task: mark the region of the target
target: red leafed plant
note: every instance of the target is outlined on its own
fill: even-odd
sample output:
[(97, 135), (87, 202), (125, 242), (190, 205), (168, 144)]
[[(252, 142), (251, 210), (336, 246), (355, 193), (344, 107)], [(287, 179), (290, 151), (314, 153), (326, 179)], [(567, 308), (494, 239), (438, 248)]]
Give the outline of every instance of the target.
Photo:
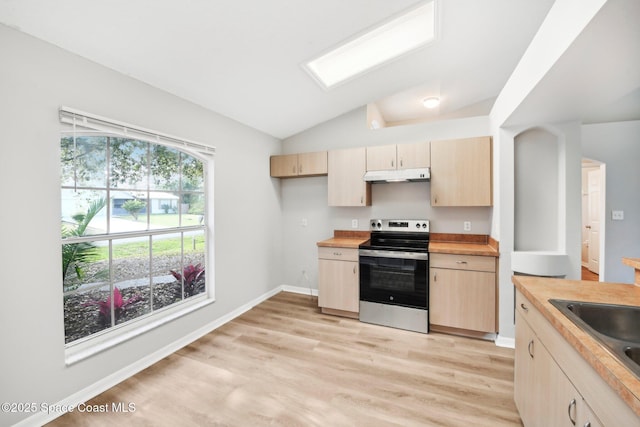
[(198, 293), (204, 290), (204, 275), (205, 269), (199, 263), (195, 265), (192, 264), (184, 267), (182, 274), (174, 270), (170, 270), (170, 272), (178, 281), (184, 283), (184, 296), (189, 297)]
[[(116, 322), (125, 310), (127, 306), (141, 299), (140, 295), (135, 295), (125, 300), (123, 298), (119, 289), (116, 286), (113, 291), (113, 303)], [(84, 306), (95, 305), (99, 305), (99, 320), (102, 325), (109, 325), (111, 322), (111, 295), (106, 300), (98, 301), (90, 301), (83, 304)]]

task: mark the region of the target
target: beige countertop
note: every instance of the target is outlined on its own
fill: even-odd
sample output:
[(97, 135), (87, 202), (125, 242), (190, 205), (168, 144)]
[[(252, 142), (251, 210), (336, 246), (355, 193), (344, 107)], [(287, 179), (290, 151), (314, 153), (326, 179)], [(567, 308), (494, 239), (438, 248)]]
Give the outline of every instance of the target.
[(475, 255), (499, 257), (499, 247), (498, 242), (486, 235), (456, 234), (431, 233), (430, 237), (429, 248), (429, 253), (440, 253), (462, 255)]
[(636, 285), (640, 286), (640, 258), (631, 258), (625, 257), (621, 259), (623, 263), (624, 264), (633, 268), (634, 268), (634, 272), (635, 282)]
[(580, 281), (575, 281), (527, 276), (513, 276), (512, 280), (517, 288), (540, 312), (553, 326), (618, 394), (633, 410), (640, 417), (640, 380), (601, 344), (577, 326), (550, 303), (549, 299), (559, 299), (627, 305), (640, 306), (640, 287), (627, 284)]
[(334, 230), (334, 237), (318, 242), (317, 243), (317, 247), (336, 247), (345, 248), (358, 249), (359, 245), (370, 239), (370, 233), (366, 231)]
[[(498, 243), (489, 237), (485, 235), (452, 234), (431, 233), (431, 239), (429, 243), (429, 253), (439, 253), (465, 255), (499, 256)], [(352, 248), (357, 249), (359, 245), (370, 239), (370, 231), (346, 230), (335, 230), (332, 238), (317, 242), (317, 247), (331, 247)]]
[(622, 260), (625, 265), (632, 267), (636, 269), (640, 269), (640, 258), (623, 258)]

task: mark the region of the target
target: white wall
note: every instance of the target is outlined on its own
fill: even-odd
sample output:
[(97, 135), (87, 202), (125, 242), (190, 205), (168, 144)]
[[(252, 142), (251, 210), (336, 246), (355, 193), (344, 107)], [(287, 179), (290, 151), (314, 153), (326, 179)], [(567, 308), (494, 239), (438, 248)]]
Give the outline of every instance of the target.
[(514, 197), (514, 222), (515, 226), (514, 235), (514, 251), (560, 251), (559, 237), (560, 231), (559, 223), (560, 185), (559, 175), (560, 155), (560, 144), (557, 137), (551, 133), (542, 129), (534, 128), (517, 135), (514, 142), (514, 184), (515, 188)]
[[(486, 207), (468, 208), (431, 208), (430, 203), (430, 183), (421, 182), (411, 183), (372, 184), (372, 207), (329, 207), (327, 200), (327, 177), (309, 177), (311, 178), (278, 179), (282, 194), (283, 218), (284, 276), (285, 284), (317, 289), (317, 257), (316, 242), (332, 237), (334, 230), (350, 230), (352, 218), (358, 220), (359, 230), (368, 230), (369, 218), (430, 218), (432, 232), (445, 233), (463, 233), (463, 221), (472, 221), (472, 234), (490, 234), (492, 208)], [(415, 142), (489, 135), (489, 122), (487, 117), (481, 117), (371, 130), (366, 126), (366, 108), (360, 108), (287, 139), (283, 143), (283, 151), (287, 153), (306, 152), (354, 147)], [(307, 226), (302, 226), (302, 219), (307, 219)]]
[[(280, 151), (280, 141), (226, 118), (7, 27), (0, 25), (0, 118), (1, 124), (0, 185), (2, 196), (0, 215), (0, 256), (3, 307), (0, 311), (0, 401), (55, 403), (157, 351), (275, 288), (282, 283), (281, 209), (278, 183), (269, 180), (269, 156)], [(215, 274), (216, 302), (189, 315), (71, 366), (65, 366), (61, 273), (58, 109), (63, 105), (216, 146), (215, 173)], [(1, 413), (0, 425), (10, 425), (29, 415)]]
[[(621, 258), (626, 257), (640, 258), (640, 121), (623, 122), (582, 125), (582, 157), (597, 160), (606, 164), (606, 214), (602, 221), (605, 232), (605, 245), (604, 250), (605, 258), (599, 261), (605, 263), (604, 281), (630, 283), (634, 281), (633, 269), (622, 264)], [(611, 218), (611, 210), (624, 210), (624, 220), (614, 222)]]

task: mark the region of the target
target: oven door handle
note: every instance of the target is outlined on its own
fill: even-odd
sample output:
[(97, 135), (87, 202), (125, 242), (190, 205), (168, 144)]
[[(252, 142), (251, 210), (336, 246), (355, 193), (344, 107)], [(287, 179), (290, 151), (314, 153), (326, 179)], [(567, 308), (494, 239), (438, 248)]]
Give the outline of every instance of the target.
[(397, 251), (375, 250), (367, 249), (359, 249), (359, 255), (362, 256), (385, 258), (407, 259), (414, 260), (429, 260), (428, 253), (420, 253)]

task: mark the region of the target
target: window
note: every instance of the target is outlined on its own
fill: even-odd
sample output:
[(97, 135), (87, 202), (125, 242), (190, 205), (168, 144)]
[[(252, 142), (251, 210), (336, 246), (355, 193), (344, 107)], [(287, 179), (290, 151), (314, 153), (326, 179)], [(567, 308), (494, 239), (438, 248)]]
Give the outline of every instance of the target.
[(148, 323), (162, 317), (173, 307), (185, 306), (209, 298), (212, 273), (208, 261), (208, 245), (207, 174), (212, 148), (147, 131), (66, 109), (60, 109), (61, 121), (68, 126), (62, 133), (60, 141), (61, 165), (61, 226), (65, 343), (67, 347), (109, 334), (117, 334), (123, 326)]
[(329, 89), (356, 76), (382, 65), (401, 56), (424, 46), (435, 39), (436, 35), (435, 20), (435, 0), (430, 0), (411, 10), (366, 32), (306, 63), (304, 67), (325, 89)]

